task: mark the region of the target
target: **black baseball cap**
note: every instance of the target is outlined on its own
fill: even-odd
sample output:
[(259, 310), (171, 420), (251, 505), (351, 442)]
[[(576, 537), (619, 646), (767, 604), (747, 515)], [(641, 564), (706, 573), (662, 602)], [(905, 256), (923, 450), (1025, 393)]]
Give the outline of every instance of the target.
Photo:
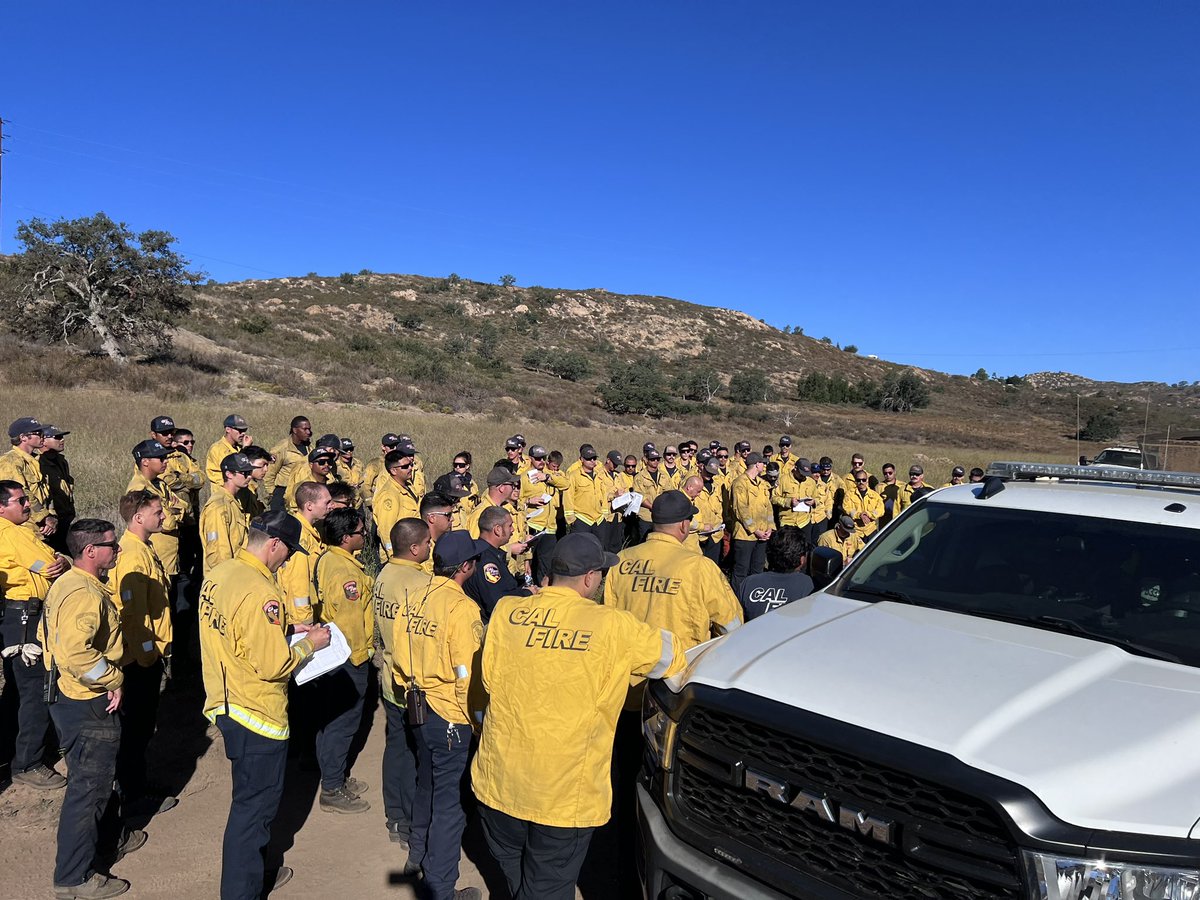
[(760, 453), (752, 452), (744, 459), (747, 467), (764, 462), (764, 458)]
[(59, 429), (58, 427), (50, 424), (44, 425), (43, 433), (45, 438), (59, 438), (64, 437), (70, 434), (70, 432)]
[(661, 494), (654, 500), (651, 518), (653, 524), (674, 524), (689, 519), (698, 514), (698, 510), (683, 491), (671, 490)]
[(615, 464), (620, 467), (623, 463), (623, 455), (618, 450), (612, 450), (607, 453), (607, 459)]
[(35, 418), (31, 417), (24, 417), (16, 420), (9, 426), (9, 438), (16, 438), (23, 434), (40, 433), (44, 433), (43, 425)]
[(490, 470), (486, 478), (486, 482), (489, 487), (493, 487), (508, 484), (518, 486), (520, 481), (518, 476), (505, 467), (497, 466)]
[(811, 475), (812, 471), (812, 466), (810, 461), (806, 458), (799, 458), (796, 462), (796, 467), (802, 472), (807, 475)]
[(522, 446), (521, 442), (514, 437), (511, 437), (505, 440), (505, 450), (519, 450)]
[(598, 458), (598, 453), (592, 445), (588, 444), (581, 445), (580, 454), (580, 458), (589, 460)]
[(230, 453), (221, 460), (220, 467), (223, 472), (250, 474), (254, 471), (254, 465), (247, 455), (242, 452)]
[(237, 414), (230, 414), (224, 421), (224, 427), (242, 430), (248, 429), (248, 423), (243, 417)]
[(456, 567), (467, 561), (478, 558), (490, 545), (482, 540), (472, 538), (467, 530), (455, 530), (447, 533), (437, 540), (434, 552), (437, 562), (446, 567)]
[(154, 433), (171, 433), (176, 430), (176, 426), (172, 418), (168, 416), (160, 416), (154, 418), (150, 424), (150, 430)]
[(166, 447), (158, 441), (153, 439), (148, 439), (140, 442), (133, 448), (132, 453), (135, 463), (145, 459), (158, 458), (166, 458), (171, 454), (171, 450)]
[(739, 453), (743, 451), (747, 451), (751, 449), (751, 445), (749, 441), (741, 440), (736, 443), (734, 448), (735, 452)]
[(332, 462), (336, 455), (335, 449), (327, 447), (316, 447), (308, 455), (308, 459), (310, 463), (323, 460)]
[(327, 433), (320, 436), (314, 444), (314, 448), (319, 448), (330, 449), (336, 452), (341, 450), (341, 440), (338, 435), (331, 433)]
[(548, 456), (548, 452), (546, 448), (540, 445), (533, 445), (529, 450), (529, 457), (536, 459), (543, 459)]
[(271, 537), (281, 540), (292, 552), (308, 555), (301, 543), (301, 527), (299, 521), (293, 516), (284, 510), (266, 512), (263, 516), (253, 519), (250, 523), (249, 527), (254, 530), (260, 531)]
[(346, 452), (353, 451), (355, 447), (353, 440), (350, 438), (341, 438), (341, 451)]
[(965, 475), (965, 471), (963, 467), (959, 466), (955, 466), (952, 471), (952, 477), (955, 476), (961, 477)]
[(381, 441), (381, 445), (391, 448), (398, 446), (400, 439), (398, 435), (394, 433), (387, 433), (382, 436)]
[(784, 435), (780, 437), (779, 442), (778, 441), (780, 447), (787, 446), (791, 446), (792, 442), (792, 438), (788, 435)]
[(448, 473), (438, 477), (434, 483), (433, 492), (451, 499), (461, 499), (469, 495), (469, 491), (462, 487), (462, 481), (460, 476)]
[[(603, 571), (617, 564), (618, 558), (615, 554), (605, 551), (599, 540), (595, 535), (585, 532), (577, 532), (565, 536), (558, 541), (550, 564), (552, 574), (571, 576), (579, 576), (591, 571)], [(440, 549), (442, 538), (438, 543)]]

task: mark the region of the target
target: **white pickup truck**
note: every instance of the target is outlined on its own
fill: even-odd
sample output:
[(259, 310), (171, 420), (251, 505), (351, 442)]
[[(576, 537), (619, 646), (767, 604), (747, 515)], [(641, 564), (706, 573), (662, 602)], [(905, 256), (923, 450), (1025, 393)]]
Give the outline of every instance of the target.
[(943, 488), (921, 499), (876, 537), (830, 586), (693, 650), (686, 673), (648, 688), (643, 715), (647, 763), (638, 791), (644, 890), (650, 900), (803, 898), (961, 900), (1198, 900), (1200, 886), (1200, 475), (1022, 463), (995, 463), (983, 483)]

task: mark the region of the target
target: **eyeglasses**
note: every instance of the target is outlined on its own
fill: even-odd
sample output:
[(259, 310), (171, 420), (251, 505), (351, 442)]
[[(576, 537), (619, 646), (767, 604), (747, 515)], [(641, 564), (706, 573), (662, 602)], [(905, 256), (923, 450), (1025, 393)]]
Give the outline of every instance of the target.
[(629, 469), (636, 469), (636, 463), (626, 463), (625, 465), (624, 463), (624, 468)]
[(402, 470), (407, 470), (413, 467), (412, 462), (407, 464), (398, 464), (393, 467), (393, 469)]
[(869, 483), (869, 479), (867, 478), (856, 478), (855, 480), (857, 484), (858, 483), (864, 484)]
[(312, 464), (321, 467), (330, 467), (333, 463), (329, 460), (317, 460)]
[(359, 527), (356, 531), (351, 532), (349, 536), (365, 535), (366, 531), (364, 527)]
[(178, 443), (185, 446), (195, 446), (195, 440), (193, 439), (191, 440), (179, 440)]
[(469, 464), (465, 462), (454, 462), (453, 465), (454, 468), (466, 468)]
[(25, 496), (19, 497), (10, 497), (6, 505), (14, 503), (24, 506), (30, 505), (29, 497)]
[(175, 430), (171, 429), (171, 430), (160, 431), (158, 432), (154, 432), (154, 434), (159, 434), (168, 436), (172, 436), (176, 434)]
[(246, 428), (235, 428), (232, 430), (235, 430), (238, 434), (242, 434), (246, 433), (248, 429)]
[(672, 452), (667, 452), (663, 454), (666, 457), (675, 457), (679, 454)]
[(728, 454), (723, 454), (725, 455), (718, 454), (717, 458), (719, 459), (717, 460), (728, 460), (729, 457)]
[(823, 471), (831, 471), (832, 469), (832, 465), (822, 465), (818, 467)]
[(448, 512), (435, 511), (431, 511), (426, 514), (428, 516), (442, 516), (448, 519), (452, 518), (452, 513)]
[(94, 542), (88, 545), (88, 546), (108, 548), (119, 551), (120, 547), (118, 540), (114, 539), (115, 540), (104, 542)]

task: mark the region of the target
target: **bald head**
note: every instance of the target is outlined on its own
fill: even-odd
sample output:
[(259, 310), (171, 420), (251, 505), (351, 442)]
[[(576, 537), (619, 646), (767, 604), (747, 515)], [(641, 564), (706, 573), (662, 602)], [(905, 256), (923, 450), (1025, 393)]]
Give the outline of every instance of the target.
[(695, 500), (703, 490), (704, 482), (702, 477), (697, 475), (692, 475), (687, 478), (683, 485), (682, 490), (690, 499)]

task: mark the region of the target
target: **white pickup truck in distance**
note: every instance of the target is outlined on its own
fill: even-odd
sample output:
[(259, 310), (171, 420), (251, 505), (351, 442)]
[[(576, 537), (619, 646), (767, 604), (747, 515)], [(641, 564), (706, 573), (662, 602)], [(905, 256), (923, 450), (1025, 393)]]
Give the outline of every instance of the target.
[(1200, 475), (1022, 463), (995, 463), (982, 483), (940, 489), (920, 500), (877, 536), (830, 586), (691, 651), (692, 663), (681, 676), (648, 686), (643, 716), (647, 763), (638, 791), (645, 896), (651, 900), (818, 898), (834, 900), (1200, 900)]

